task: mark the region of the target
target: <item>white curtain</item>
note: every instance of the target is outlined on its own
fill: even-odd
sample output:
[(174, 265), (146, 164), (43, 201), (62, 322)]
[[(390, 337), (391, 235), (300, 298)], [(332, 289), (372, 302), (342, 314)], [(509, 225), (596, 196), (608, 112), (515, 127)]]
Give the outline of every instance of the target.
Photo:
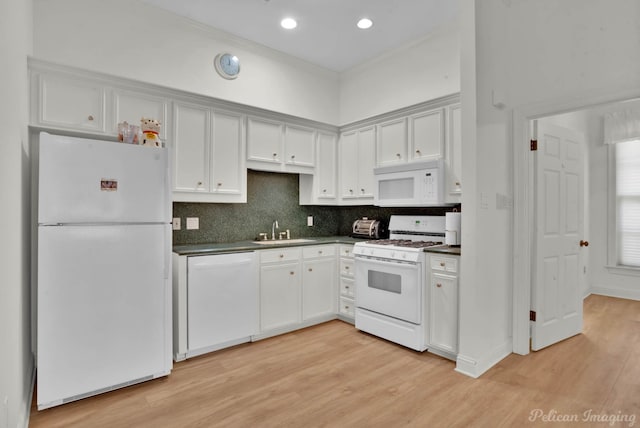
[(605, 114), (604, 119), (604, 144), (612, 144), (636, 140), (640, 140), (640, 110), (636, 109), (635, 110), (629, 109)]

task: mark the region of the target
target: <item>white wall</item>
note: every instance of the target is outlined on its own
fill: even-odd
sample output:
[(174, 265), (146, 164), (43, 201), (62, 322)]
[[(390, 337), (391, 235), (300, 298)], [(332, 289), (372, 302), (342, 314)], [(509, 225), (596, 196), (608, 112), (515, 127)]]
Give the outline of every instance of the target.
[[(338, 74), (290, 57), (264, 47), (207, 28), (136, 0), (34, 0), (34, 56), (41, 59), (147, 82), (336, 125), (338, 121)], [(241, 61), (241, 75), (231, 82), (218, 76), (213, 67), (213, 57), (222, 50), (237, 54)]]
[[(475, 14), (475, 37), (463, 37), (462, 52), (473, 48), (463, 44), (475, 44), (475, 68), (462, 66), (462, 97), (463, 123), (472, 110), (476, 112), (476, 130), (468, 121), (463, 127), (463, 195), (463, 242), (476, 243), (468, 247), (465, 243), (461, 272), (460, 306), (461, 312), (459, 369), (478, 376), (504, 355), (511, 338), (511, 319), (513, 236), (511, 211), (496, 209), (496, 193), (514, 194), (511, 188), (515, 176), (526, 181), (526, 170), (512, 170), (514, 144), (526, 144), (526, 141), (512, 141), (512, 109), (548, 114), (587, 104), (637, 95), (640, 90), (640, 3), (636, 0), (535, 0), (464, 0), (464, 14)], [(473, 81), (470, 72), (475, 74), (475, 100), (465, 96), (465, 82)], [(502, 99), (506, 108), (501, 110), (493, 106), (493, 92)], [(466, 154), (473, 151), (477, 153), (475, 159)]]
[(427, 37), (410, 43), (340, 74), (340, 125), (346, 124), (405, 107), (459, 92), (460, 88), (460, 22), (456, 20), (444, 25), (435, 33)]
[(0, 252), (0, 428), (27, 426), (33, 365), (30, 346), (29, 299), (29, 248), (30, 237), (29, 184), (27, 118), (27, 55), (31, 52), (32, 10), (30, 1), (18, 0), (0, 1), (0, 57), (2, 61), (0, 88), (0, 175), (2, 206), (0, 213), (0, 235), (2, 243)]

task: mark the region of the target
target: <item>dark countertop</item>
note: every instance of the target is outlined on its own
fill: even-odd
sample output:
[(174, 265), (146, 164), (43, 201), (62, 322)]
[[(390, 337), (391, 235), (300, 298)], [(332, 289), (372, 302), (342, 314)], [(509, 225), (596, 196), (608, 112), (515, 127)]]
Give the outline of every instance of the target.
[(287, 247), (328, 244), (352, 244), (363, 241), (365, 239), (359, 239), (346, 236), (330, 236), (328, 237), (323, 237), (303, 238), (311, 240), (307, 242), (296, 242), (280, 244), (256, 244), (251, 240), (227, 243), (212, 243), (188, 245), (179, 245), (173, 246), (173, 252), (182, 255), (188, 256), (197, 255), (216, 254), (278, 248)]
[(429, 247), (424, 251), (432, 253), (437, 253), (449, 255), (461, 255), (461, 248), (460, 246), (454, 247), (453, 247), (445, 245), (441, 246), (433, 247)]

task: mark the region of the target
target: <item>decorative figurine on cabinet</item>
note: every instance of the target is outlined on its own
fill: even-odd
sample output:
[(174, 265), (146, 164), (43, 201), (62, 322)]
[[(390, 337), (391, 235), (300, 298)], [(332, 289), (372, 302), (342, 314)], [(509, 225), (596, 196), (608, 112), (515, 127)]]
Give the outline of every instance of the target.
[(142, 117), (141, 120), (141, 127), (142, 135), (139, 143), (143, 146), (152, 147), (161, 147), (162, 145), (159, 135), (161, 123), (158, 120), (150, 118), (146, 118)]

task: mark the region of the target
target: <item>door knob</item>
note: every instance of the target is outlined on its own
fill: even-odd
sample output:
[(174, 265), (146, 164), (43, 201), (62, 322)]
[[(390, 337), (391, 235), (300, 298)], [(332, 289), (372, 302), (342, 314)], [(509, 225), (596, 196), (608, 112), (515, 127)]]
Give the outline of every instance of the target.
[(581, 248), (582, 247), (587, 247), (589, 246), (589, 242), (584, 240), (580, 240), (579, 244)]

